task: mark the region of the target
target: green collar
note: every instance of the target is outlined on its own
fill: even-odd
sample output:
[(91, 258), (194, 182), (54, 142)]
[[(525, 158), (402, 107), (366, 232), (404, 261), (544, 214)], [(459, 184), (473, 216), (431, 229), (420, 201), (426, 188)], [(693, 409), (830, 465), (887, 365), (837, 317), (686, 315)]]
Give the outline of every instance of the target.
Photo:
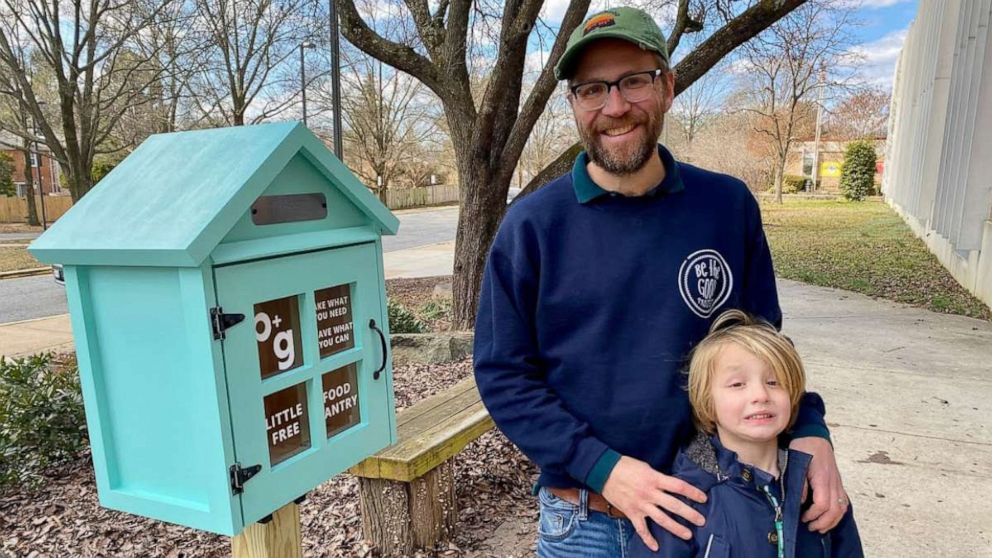
[[(572, 180), (575, 193), (579, 203), (585, 204), (599, 197), (611, 193), (602, 188), (593, 181), (586, 168), (589, 161), (587, 153), (583, 150), (576, 159), (572, 171)], [(684, 187), (680, 174), (678, 165), (671, 153), (659, 143), (658, 149), (663, 165), (666, 170), (666, 175), (662, 182), (644, 194), (644, 197), (652, 197), (660, 193), (673, 193), (681, 191)]]

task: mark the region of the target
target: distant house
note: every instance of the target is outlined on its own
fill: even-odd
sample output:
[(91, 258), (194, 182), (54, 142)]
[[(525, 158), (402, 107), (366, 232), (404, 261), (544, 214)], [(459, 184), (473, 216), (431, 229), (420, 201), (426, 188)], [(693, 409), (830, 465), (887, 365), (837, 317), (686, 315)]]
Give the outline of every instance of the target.
[(33, 152), (35, 148), (32, 144), (32, 152), (30, 159), (30, 166), (26, 165), (25, 157), (21, 147), (23, 139), (4, 130), (0, 130), (0, 151), (10, 156), (14, 163), (13, 181), (19, 197), (24, 197), (27, 193), (25, 168), (30, 168), (32, 179), (36, 189), (40, 179), (43, 192), (47, 195), (69, 195), (69, 192), (61, 187), (59, 179), (60, 175), (60, 169), (58, 164), (51, 156), (50, 150), (42, 143), (37, 144), (37, 148), (40, 153), (40, 158)]
[[(832, 193), (839, 193), (839, 188), (841, 173), (841, 168), (847, 146), (853, 140), (828, 137), (821, 137), (819, 144), (819, 171), (816, 178), (819, 182), (817, 191)], [(799, 176), (812, 180), (813, 174), (814, 155), (816, 151), (816, 143), (813, 138), (803, 138), (793, 143), (786, 158), (785, 174)], [(887, 139), (883, 136), (872, 138), (877, 156), (875, 179), (876, 184), (880, 184), (884, 167), (884, 156)]]

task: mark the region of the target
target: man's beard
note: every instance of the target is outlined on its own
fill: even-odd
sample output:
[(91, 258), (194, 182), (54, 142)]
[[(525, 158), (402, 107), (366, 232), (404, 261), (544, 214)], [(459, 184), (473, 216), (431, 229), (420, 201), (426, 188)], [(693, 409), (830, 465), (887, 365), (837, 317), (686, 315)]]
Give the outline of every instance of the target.
[[(657, 149), (657, 145), (663, 126), (663, 114), (659, 112), (655, 114), (645, 113), (645, 120), (633, 120), (627, 119), (606, 125), (595, 123), (588, 129), (578, 125), (581, 141), (591, 161), (608, 172), (615, 175), (629, 175), (635, 173), (643, 167)], [(619, 146), (610, 151), (602, 145), (599, 131), (607, 129), (622, 127), (629, 124), (641, 125), (645, 128), (646, 134), (641, 142), (630, 145)]]

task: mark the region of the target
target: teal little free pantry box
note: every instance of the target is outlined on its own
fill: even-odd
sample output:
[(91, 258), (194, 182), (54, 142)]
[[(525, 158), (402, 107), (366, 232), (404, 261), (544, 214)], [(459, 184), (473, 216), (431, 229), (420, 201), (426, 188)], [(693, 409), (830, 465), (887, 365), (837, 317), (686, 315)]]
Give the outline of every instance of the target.
[(395, 234), (399, 221), (304, 127), (295, 122), (153, 135), (29, 247), (39, 261), (63, 264), (100, 502), (106, 507), (231, 536), (396, 440), (380, 234)]

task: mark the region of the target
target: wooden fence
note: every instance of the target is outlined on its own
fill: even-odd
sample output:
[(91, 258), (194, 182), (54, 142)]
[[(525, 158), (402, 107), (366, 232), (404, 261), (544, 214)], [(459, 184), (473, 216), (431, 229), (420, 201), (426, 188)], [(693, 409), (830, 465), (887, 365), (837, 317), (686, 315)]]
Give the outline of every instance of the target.
[[(399, 209), (455, 203), (459, 201), (458, 185), (437, 185), (433, 186), (386, 190), (386, 204), (391, 209)], [(0, 223), (27, 223), (27, 198), (12, 196), (0, 196)], [(52, 222), (65, 213), (72, 206), (71, 196), (45, 196), (46, 221)], [(39, 220), (41, 217), (40, 197), (35, 196)]]
[(391, 209), (399, 209), (455, 203), (459, 202), (459, 193), (457, 184), (451, 185), (446, 184), (432, 186), (397, 189), (387, 189), (386, 194), (386, 205)]
[[(0, 196), (0, 223), (26, 223), (28, 211), (26, 197), (8, 196)], [(51, 223), (68, 211), (72, 204), (71, 196), (45, 196), (44, 200), (46, 221)], [(42, 218), (41, 200), (39, 196), (35, 196), (36, 208), (39, 220)]]

